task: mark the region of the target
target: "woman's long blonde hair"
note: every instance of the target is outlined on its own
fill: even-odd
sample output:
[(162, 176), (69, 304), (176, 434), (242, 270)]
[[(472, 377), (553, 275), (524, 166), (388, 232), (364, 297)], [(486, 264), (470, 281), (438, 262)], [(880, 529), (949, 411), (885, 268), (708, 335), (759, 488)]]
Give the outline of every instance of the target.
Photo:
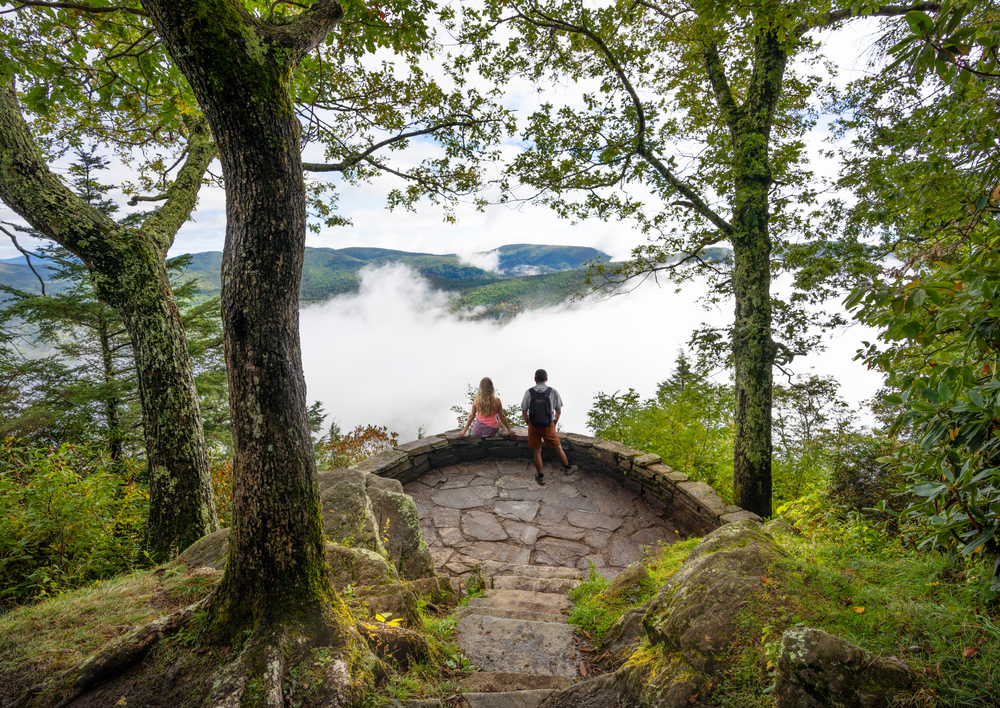
[(476, 395), (474, 401), (474, 406), (478, 414), (486, 416), (500, 412), (500, 404), (495, 395), (495, 390), (492, 380), (488, 377), (484, 377), (481, 381)]

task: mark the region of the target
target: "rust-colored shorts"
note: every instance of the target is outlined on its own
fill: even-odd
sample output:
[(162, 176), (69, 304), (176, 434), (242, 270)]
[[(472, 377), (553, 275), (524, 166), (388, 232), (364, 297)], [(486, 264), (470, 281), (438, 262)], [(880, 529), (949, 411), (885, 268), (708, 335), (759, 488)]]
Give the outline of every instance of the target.
[(545, 427), (535, 427), (529, 423), (528, 428), (528, 444), (531, 449), (541, 449), (543, 440), (548, 448), (556, 448), (561, 446), (556, 429), (555, 423)]

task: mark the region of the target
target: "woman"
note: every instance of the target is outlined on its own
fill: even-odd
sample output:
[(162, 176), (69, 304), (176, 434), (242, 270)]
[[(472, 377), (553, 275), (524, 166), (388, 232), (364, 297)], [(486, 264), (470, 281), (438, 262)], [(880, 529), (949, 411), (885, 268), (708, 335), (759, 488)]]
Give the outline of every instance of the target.
[(473, 403), (472, 410), (464, 427), (458, 437), (463, 438), (475, 418), (475, 423), (472, 430), (473, 435), (485, 438), (493, 437), (499, 430), (501, 421), (506, 428), (511, 439), (515, 439), (515, 434), (504, 414), (501, 400), (495, 396), (494, 386), (490, 378), (484, 377), (481, 381)]

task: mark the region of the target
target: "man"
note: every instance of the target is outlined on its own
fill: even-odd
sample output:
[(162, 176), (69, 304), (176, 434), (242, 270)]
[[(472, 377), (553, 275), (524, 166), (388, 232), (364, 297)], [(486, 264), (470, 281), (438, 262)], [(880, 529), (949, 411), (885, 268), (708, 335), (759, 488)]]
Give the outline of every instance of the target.
[(526, 391), (521, 402), (522, 416), (528, 425), (528, 443), (534, 454), (534, 463), (536, 470), (536, 480), (540, 485), (544, 485), (544, 479), (541, 450), (543, 440), (547, 447), (555, 449), (558, 457), (563, 466), (564, 474), (569, 475), (578, 469), (577, 465), (570, 465), (556, 432), (556, 426), (561, 415), (562, 401), (558, 392), (547, 385), (547, 372), (542, 368), (535, 372), (535, 386)]

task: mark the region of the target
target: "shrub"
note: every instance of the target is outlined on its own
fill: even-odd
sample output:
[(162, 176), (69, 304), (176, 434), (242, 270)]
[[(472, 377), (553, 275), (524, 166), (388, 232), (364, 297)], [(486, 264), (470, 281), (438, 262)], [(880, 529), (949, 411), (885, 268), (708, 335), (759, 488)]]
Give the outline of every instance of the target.
[(0, 446), (0, 608), (25, 603), (39, 597), (76, 587), (132, 569), (143, 560), (141, 539), (148, 508), (148, 491), (136, 481), (142, 464), (136, 460), (111, 460), (105, 453), (83, 445), (64, 444), (57, 448), (20, 446), (14, 438), (7, 437)]
[(909, 497), (900, 494), (896, 489), (907, 481), (897, 466), (878, 461), (894, 453), (896, 444), (889, 440), (865, 436), (850, 442), (832, 457), (832, 471), (826, 494), (833, 503), (850, 510), (860, 512), (873, 521), (887, 522), (890, 531), (897, 531), (896, 516), (872, 510), (884, 500), (887, 507), (898, 514), (907, 506)]

